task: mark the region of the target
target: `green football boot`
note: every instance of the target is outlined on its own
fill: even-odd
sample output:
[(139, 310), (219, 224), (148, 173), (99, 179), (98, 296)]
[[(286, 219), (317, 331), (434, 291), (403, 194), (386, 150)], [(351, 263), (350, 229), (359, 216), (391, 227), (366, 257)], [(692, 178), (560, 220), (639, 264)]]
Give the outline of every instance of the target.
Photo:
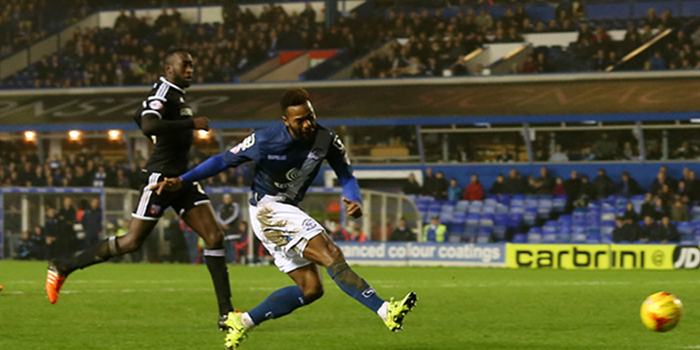
[(410, 292), (400, 301), (395, 301), (392, 297), (387, 308), (387, 316), (384, 322), (385, 324), (391, 331), (396, 332), (402, 329), (403, 325), (404, 318), (408, 312), (409, 312), (416, 306), (417, 298), (416, 294), (414, 292)]
[(225, 346), (227, 350), (233, 350), (237, 349), (239, 345), (247, 336), (248, 329), (244, 326), (241, 320), (242, 314), (241, 312), (234, 312), (229, 313), (225, 323), (227, 333), (225, 339)]

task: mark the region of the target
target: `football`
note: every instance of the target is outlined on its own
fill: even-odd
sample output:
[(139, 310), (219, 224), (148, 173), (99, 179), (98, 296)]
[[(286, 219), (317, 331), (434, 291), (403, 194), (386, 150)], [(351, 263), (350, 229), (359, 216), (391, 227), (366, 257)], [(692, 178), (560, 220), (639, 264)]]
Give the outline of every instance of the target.
[(647, 328), (653, 331), (660, 332), (666, 332), (672, 330), (679, 322), (682, 316), (683, 308), (681, 301), (675, 295), (664, 292), (659, 292), (650, 296), (643, 302), (640, 313), (642, 321)]

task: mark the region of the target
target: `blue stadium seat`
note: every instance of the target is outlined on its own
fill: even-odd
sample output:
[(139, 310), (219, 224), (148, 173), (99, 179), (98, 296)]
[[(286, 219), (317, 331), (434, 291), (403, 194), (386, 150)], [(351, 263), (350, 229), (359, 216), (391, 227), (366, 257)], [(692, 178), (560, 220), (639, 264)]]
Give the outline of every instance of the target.
[(614, 242), (612, 234), (601, 234), (601, 236), (600, 243), (605, 244), (610, 244)]
[(484, 214), (494, 214), (496, 211), (496, 207), (494, 206), (484, 206), (481, 213)]
[(601, 239), (601, 238), (600, 234), (595, 233), (591, 233), (587, 235), (586, 243), (591, 244), (596, 244), (600, 243)]
[(677, 224), (677, 227), (679, 234), (692, 234), (693, 232), (693, 226), (691, 222), (681, 222)]
[(695, 245), (696, 243), (695, 239), (695, 235), (692, 233), (689, 234), (685, 233), (681, 233), (680, 236), (680, 244), (683, 245)]
[(531, 208), (537, 208), (538, 206), (538, 201), (537, 196), (531, 195), (529, 195), (525, 197), (524, 202), (524, 206), (526, 209)]
[(487, 214), (482, 214), (479, 222), (479, 226), (482, 227), (490, 227), (494, 226), (494, 214), (490, 214), (486, 213)]
[(457, 212), (461, 212), (466, 213), (468, 210), (470, 204), (468, 200), (464, 200), (457, 202), (455, 206), (455, 211)]
[(494, 215), (494, 223), (492, 233), (494, 237), (494, 240), (499, 241), (504, 239), (507, 231), (508, 225), (508, 215), (503, 213), (498, 213)]
[(700, 220), (700, 206), (695, 205), (691, 210), (691, 219), (694, 220)]
[(557, 234), (554, 232), (543, 232), (542, 237), (542, 242), (545, 243), (556, 243), (557, 241)]
[(577, 226), (576, 226), (572, 228), (571, 243), (585, 243), (587, 238), (587, 236), (585, 228)]
[(482, 207), (484, 206), (484, 202), (480, 200), (475, 200), (470, 202), (470, 207)]
[(563, 195), (558, 195), (560, 196), (556, 196), (553, 200), (553, 211), (558, 212), (556, 213), (561, 213), (565, 211), (567, 200), (567, 196)]
[(509, 213), (514, 214), (520, 214), (520, 215), (524, 214), (525, 210), (524, 207), (520, 206), (515, 206), (517, 207), (511, 207), (509, 211)]
[(503, 204), (501, 205), (509, 206), (511, 203), (511, 198), (509, 195), (503, 194), (501, 196), (500, 194), (497, 198), (498, 203)]
[(499, 203), (500, 204), (497, 204), (495, 212), (498, 213), (509, 213), (509, 209), (508, 206), (504, 205)]
[(466, 226), (466, 233), (471, 234), (475, 234), (477, 231), (479, 227), (480, 215), (478, 214), (471, 213), (467, 215)]
[(565, 233), (561, 232), (557, 234), (556, 239), (556, 243), (570, 243), (571, 241), (571, 234), (569, 233)]
[(517, 194), (512, 196), (510, 202), (510, 206), (513, 207), (524, 207), (524, 195)]
[(512, 213), (508, 215), (508, 225), (507, 223), (508, 228), (511, 228), (515, 230), (519, 229), (520, 225), (522, 221), (522, 214), (514, 213)]
[(526, 243), (527, 241), (527, 235), (523, 234), (516, 234), (513, 236), (512, 243)]
[(473, 214), (477, 214), (481, 213), (482, 209), (482, 207), (478, 206), (470, 206), (468, 210), (468, 213)]
[(491, 206), (495, 207), (498, 203), (498, 201), (494, 198), (487, 198), (484, 202), (484, 206)]
[(533, 227), (528, 231), (527, 236), (527, 242), (530, 243), (542, 243), (542, 230), (537, 227)]
[(523, 220), (524, 224), (528, 226), (532, 226), (536, 224), (536, 220), (538, 215), (538, 211), (536, 207), (534, 208), (528, 208), (526, 209), (524, 214), (523, 215)]
[(609, 207), (604, 207), (602, 210), (600, 217), (600, 221), (614, 221), (617, 215), (616, 214), (616, 208), (611, 206)]

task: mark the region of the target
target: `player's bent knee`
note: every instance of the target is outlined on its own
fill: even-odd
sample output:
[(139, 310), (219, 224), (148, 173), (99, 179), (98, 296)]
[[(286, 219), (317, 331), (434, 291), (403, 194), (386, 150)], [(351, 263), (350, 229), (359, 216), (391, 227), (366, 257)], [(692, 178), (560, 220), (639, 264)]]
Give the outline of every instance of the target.
[(222, 248), (224, 243), (224, 236), (223, 232), (219, 229), (211, 230), (208, 234), (204, 236), (205, 244), (207, 249), (215, 249)]
[(305, 297), (306, 301), (307, 304), (311, 303), (321, 298), (324, 294), (324, 290), (323, 285), (317, 285), (307, 288), (308, 289), (302, 291)]

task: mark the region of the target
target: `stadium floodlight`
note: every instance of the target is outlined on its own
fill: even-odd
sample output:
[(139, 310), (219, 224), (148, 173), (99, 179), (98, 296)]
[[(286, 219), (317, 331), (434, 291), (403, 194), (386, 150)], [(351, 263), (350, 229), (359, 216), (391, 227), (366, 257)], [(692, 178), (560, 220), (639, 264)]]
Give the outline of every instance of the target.
[(198, 138), (201, 139), (208, 139), (210, 138), (209, 131), (205, 130), (198, 130)]
[(119, 130), (109, 130), (108, 135), (109, 135), (109, 139), (113, 141), (119, 140), (121, 135), (121, 131)]
[(691, 118), (690, 121), (690, 123), (700, 123), (700, 118)]
[(32, 142), (36, 140), (36, 132), (32, 131), (26, 131), (24, 134), (26, 141), (31, 142)]
[(80, 131), (74, 130), (72, 130), (68, 132), (70, 139), (71, 140), (75, 141), (79, 139), (81, 134)]

